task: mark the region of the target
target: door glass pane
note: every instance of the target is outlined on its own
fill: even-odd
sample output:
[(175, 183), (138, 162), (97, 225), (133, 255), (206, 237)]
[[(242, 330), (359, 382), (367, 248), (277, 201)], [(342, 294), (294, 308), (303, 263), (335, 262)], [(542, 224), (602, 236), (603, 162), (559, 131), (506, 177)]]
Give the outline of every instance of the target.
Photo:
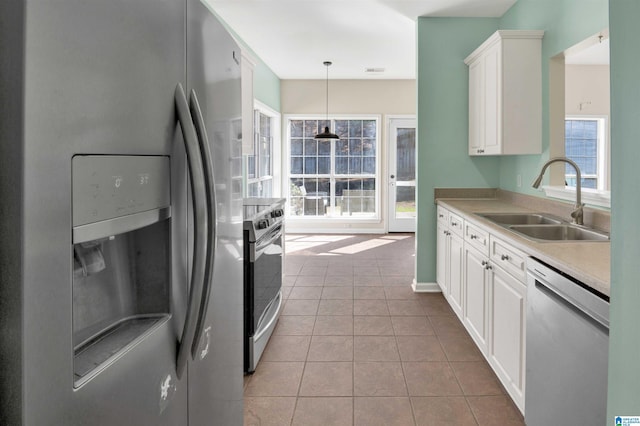
[(397, 172), (395, 210), (396, 218), (416, 218), (415, 178), (416, 174), (415, 143), (415, 128), (398, 128), (397, 135), (397, 151), (396, 155), (397, 161)]
[(397, 134), (397, 181), (415, 181), (415, 129), (411, 128), (399, 128)]
[(396, 218), (416, 218), (415, 186), (398, 186), (396, 189)]

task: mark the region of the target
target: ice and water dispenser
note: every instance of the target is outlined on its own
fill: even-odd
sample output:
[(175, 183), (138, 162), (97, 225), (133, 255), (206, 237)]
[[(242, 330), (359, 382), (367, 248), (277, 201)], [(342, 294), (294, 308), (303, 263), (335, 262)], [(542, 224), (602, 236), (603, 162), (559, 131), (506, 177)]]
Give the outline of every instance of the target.
[(167, 156), (115, 156), (77, 155), (72, 158), (73, 220), (73, 306), (74, 384), (78, 387), (95, 375), (169, 318), (171, 293), (171, 237), (170, 162)]

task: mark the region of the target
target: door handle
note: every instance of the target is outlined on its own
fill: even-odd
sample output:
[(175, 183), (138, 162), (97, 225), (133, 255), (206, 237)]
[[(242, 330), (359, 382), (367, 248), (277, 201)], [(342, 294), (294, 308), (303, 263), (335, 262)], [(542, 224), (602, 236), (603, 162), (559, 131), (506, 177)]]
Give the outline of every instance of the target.
[(200, 299), (204, 282), (206, 264), (205, 260), (207, 244), (206, 240), (208, 223), (207, 216), (206, 193), (204, 171), (199, 151), (197, 134), (190, 114), (188, 105), (182, 85), (178, 82), (174, 94), (177, 117), (180, 124), (184, 140), (193, 201), (194, 229), (193, 262), (186, 317), (179, 345), (176, 366), (176, 373), (179, 380), (186, 367), (189, 351), (193, 342), (197, 321), (197, 309), (200, 305)]
[(215, 191), (215, 183), (213, 165), (207, 133), (203, 117), (195, 91), (191, 90), (190, 95), (189, 106), (191, 115), (194, 120), (195, 129), (198, 140), (204, 171), (204, 180), (206, 192), (206, 203), (208, 207), (207, 222), (207, 248), (205, 266), (204, 284), (202, 288), (200, 303), (195, 330), (195, 334), (191, 349), (192, 355), (192, 359), (195, 359), (202, 339), (206, 315), (213, 283), (213, 274), (215, 257), (215, 253), (217, 246), (217, 214), (216, 207), (217, 203)]

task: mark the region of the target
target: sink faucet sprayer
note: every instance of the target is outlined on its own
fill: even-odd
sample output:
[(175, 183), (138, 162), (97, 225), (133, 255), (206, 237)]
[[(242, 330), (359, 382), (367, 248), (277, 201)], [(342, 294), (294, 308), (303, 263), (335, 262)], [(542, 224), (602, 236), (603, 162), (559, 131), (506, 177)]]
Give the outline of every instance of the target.
[(583, 209), (584, 205), (581, 201), (581, 173), (578, 165), (573, 161), (565, 157), (556, 157), (547, 161), (543, 166), (540, 173), (532, 184), (532, 188), (538, 188), (540, 185), (544, 174), (549, 165), (555, 162), (564, 162), (570, 164), (576, 170), (576, 198), (575, 209), (570, 213), (574, 224), (583, 225)]

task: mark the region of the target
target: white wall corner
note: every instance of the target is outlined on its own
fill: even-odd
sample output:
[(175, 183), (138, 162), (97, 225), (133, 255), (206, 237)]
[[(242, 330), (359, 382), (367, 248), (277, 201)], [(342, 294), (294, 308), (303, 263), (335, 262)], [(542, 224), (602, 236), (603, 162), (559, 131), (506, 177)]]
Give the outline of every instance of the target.
[(441, 289), (438, 284), (434, 282), (432, 283), (417, 283), (415, 279), (414, 279), (412, 284), (411, 286), (414, 292), (419, 293), (430, 293), (441, 292)]

